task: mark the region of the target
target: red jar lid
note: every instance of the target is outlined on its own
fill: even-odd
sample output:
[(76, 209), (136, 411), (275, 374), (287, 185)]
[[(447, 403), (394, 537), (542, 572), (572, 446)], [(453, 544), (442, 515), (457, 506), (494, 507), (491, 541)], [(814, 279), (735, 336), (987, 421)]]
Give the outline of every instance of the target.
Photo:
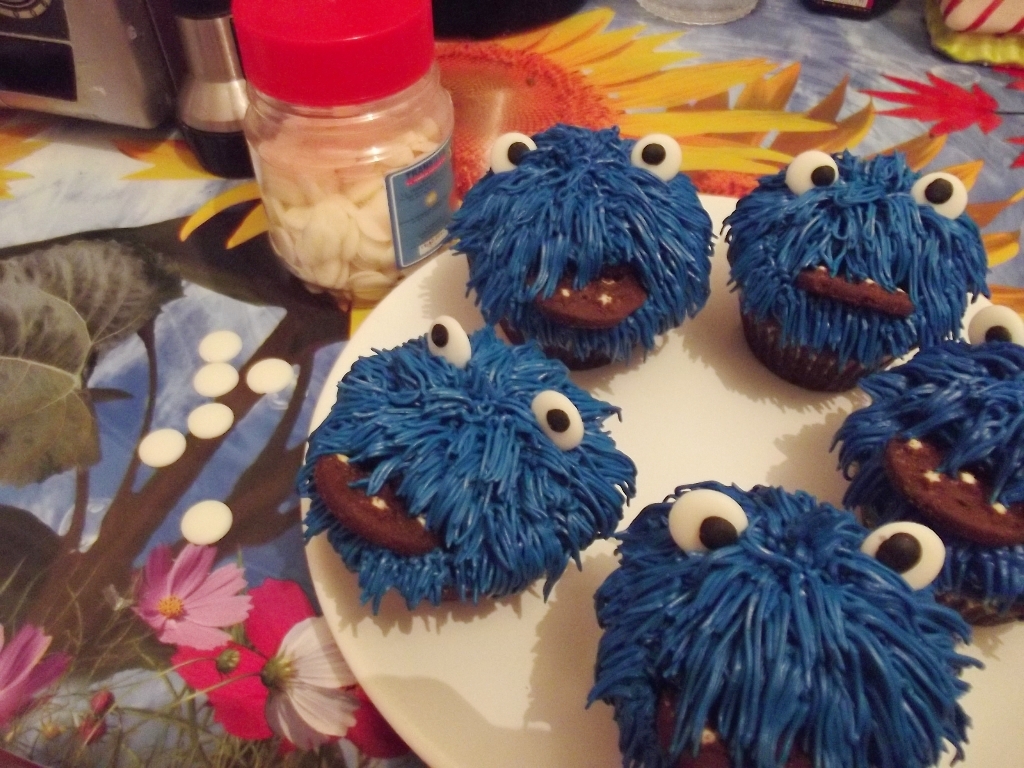
[(429, 70), (435, 54), (430, 0), (233, 0), (232, 11), (242, 66), (248, 81), (262, 93), (282, 101), (316, 107), (356, 104), (392, 95), (412, 85)]

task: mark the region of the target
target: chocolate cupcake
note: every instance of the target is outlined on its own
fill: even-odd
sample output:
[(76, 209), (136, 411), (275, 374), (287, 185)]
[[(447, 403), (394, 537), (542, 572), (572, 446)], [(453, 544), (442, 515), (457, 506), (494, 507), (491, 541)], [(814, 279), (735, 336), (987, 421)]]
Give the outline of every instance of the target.
[(956, 642), (969, 638), (969, 626), (953, 611), (937, 603), (927, 585), (942, 566), (943, 546), (931, 529), (907, 523), (869, 534), (850, 513), (819, 502), (808, 494), (758, 486), (748, 492), (711, 482), (679, 487), (664, 503), (647, 506), (620, 537), (620, 564), (596, 593), (597, 618), (603, 630), (590, 702), (601, 700), (614, 706), (625, 768), (858, 768), (888, 766), (931, 768), (949, 745), (962, 757), (968, 718), (957, 701), (968, 688), (959, 672), (977, 662), (956, 652)]
[(919, 347), (927, 347), (956, 336), (970, 296), (989, 295), (985, 282), (987, 259), (977, 226), (966, 214), (967, 192), (960, 179), (943, 171), (921, 175), (910, 169), (901, 154), (862, 159), (847, 152), (833, 156), (816, 150), (799, 154), (784, 171), (761, 179), (756, 189), (738, 201), (736, 209), (726, 220), (732, 281), (739, 293), (743, 328), (749, 347), (763, 364), (785, 380), (812, 390), (837, 391), (853, 388), (860, 377)]
[(377, 610), (385, 593), (394, 588), (410, 607), (449, 600), (476, 602), (482, 598), (509, 596), (544, 578), (545, 597), (571, 559), (579, 565), (581, 551), (598, 538), (611, 537), (622, 516), (622, 505), (635, 494), (636, 468), (601, 427), (605, 420), (619, 411), (571, 383), (565, 366), (544, 356), (535, 344), (508, 346), (488, 326), (468, 336), (452, 317), (437, 318), (427, 335), (356, 361), (338, 385), (338, 398), (324, 422), (311, 435), (305, 464), (299, 476), (299, 492), (312, 501), (305, 519), (307, 538), (324, 532), (348, 568), (358, 574), (363, 598)]
[(620, 138), (616, 128), (593, 131), (583, 128), (558, 125), (533, 137), (515, 133), (500, 136), (491, 151), (490, 172), (468, 192), (449, 229), (469, 262), (469, 285), (487, 323), (500, 324), (512, 340), (536, 340), (548, 354), (575, 368), (588, 368), (629, 358), (636, 347), (652, 350), (658, 336), (701, 310), (710, 293), (711, 222), (688, 178), (680, 173), (681, 151), (675, 139), (658, 133), (635, 141)]
[(872, 400), (870, 405), (850, 415), (837, 433), (840, 467), (851, 482), (843, 501), (860, 512), (869, 524), (906, 520), (924, 523), (936, 529), (947, 547), (946, 563), (934, 586), (939, 599), (958, 609), (974, 624), (1000, 623), (1024, 617), (1024, 346), (1024, 321), (1007, 307), (992, 306), (977, 312), (970, 326), (971, 343), (949, 342), (920, 351), (913, 359), (886, 372), (866, 377), (860, 385)]

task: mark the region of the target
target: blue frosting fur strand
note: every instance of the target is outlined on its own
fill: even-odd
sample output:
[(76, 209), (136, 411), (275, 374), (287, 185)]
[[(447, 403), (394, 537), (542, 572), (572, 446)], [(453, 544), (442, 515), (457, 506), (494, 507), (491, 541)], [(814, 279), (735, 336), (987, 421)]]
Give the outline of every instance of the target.
[[(989, 342), (975, 347), (963, 342), (949, 342), (920, 352), (907, 363), (863, 379), (860, 385), (873, 400), (870, 405), (851, 414), (837, 433), (834, 443), (842, 443), (838, 460), (845, 475), (852, 480), (843, 501), (846, 505), (871, 511), (882, 523), (903, 518), (928, 524), (912, 506), (896, 492), (886, 474), (883, 461), (886, 444), (895, 437), (925, 439), (944, 452), (945, 460), (940, 470), (954, 477), (961, 469), (982, 472), (994, 489), (994, 500), (1008, 505), (1024, 501), (1024, 347), (1006, 342)], [(940, 592), (965, 593), (993, 601), (1004, 608), (1024, 598), (1024, 546), (986, 547), (943, 532), (948, 552), (943, 571), (934, 584)]]
[[(397, 588), (411, 608), (424, 600), (438, 604), (448, 590), (464, 601), (513, 594), (545, 575), (547, 592), (572, 558), (579, 564), (579, 552), (597, 538), (611, 536), (621, 518), (623, 503), (635, 493), (636, 468), (600, 427), (617, 409), (594, 398), (571, 382), (563, 364), (545, 358), (535, 345), (508, 346), (488, 327), (471, 335), (472, 357), (464, 371), (431, 354), (423, 336), (396, 348), (359, 359), (338, 385), (338, 400), (326, 420), (311, 436), (306, 461), (299, 477), (299, 493), (310, 498), (306, 537), (325, 532), (349, 569), (358, 573), (364, 602), (370, 599), (376, 612), (387, 589)], [(340, 526), (318, 495), (312, 471), (319, 457), (340, 453), (372, 474), (360, 484), (372, 495), (389, 481), (411, 515), (424, 515), (427, 527), (443, 541), (442, 546), (422, 556), (405, 557), (369, 543)], [(550, 388), (570, 397), (586, 426), (582, 444), (564, 453), (542, 432), (530, 408), (534, 395)]]
[[(819, 502), (806, 493), (759, 487), (749, 492), (712, 482), (679, 487), (665, 503), (647, 506), (620, 537), (621, 566), (603, 583), (595, 598), (599, 622), (603, 629), (590, 701), (602, 700), (615, 706), (624, 767), (671, 768), (682, 754), (697, 754), (705, 725), (720, 733), (734, 765), (746, 768), (781, 768), (793, 747), (800, 747), (818, 768), (926, 768), (936, 764), (948, 739), (960, 756), (969, 720), (956, 701), (968, 687), (957, 675), (976, 661), (955, 652), (956, 641), (969, 638), (970, 629), (957, 613), (936, 604), (929, 590), (913, 592), (898, 574), (858, 550), (868, 532), (849, 513)], [(705, 554), (687, 554), (676, 545), (668, 531), (668, 512), (675, 497), (692, 488), (710, 488), (729, 495), (742, 506), (750, 523), (736, 544)], [(672, 756), (661, 750), (656, 733), (656, 705), (664, 686), (678, 691)]]
[[(600, 354), (614, 360), (627, 359), (636, 344), (651, 350), (656, 337), (701, 310), (710, 293), (711, 222), (687, 176), (679, 174), (667, 183), (629, 162), (634, 141), (620, 138), (616, 127), (597, 131), (558, 124), (534, 137), (537, 146), (512, 172), (486, 175), (468, 192), (461, 208), (455, 214), (450, 230), (469, 260), (471, 287), (485, 319), (493, 325), (506, 318), (520, 332), (544, 346), (563, 350), (580, 359)], [(580, 288), (597, 277), (603, 267), (621, 264), (632, 265), (649, 296), (644, 305), (611, 330), (572, 329), (550, 322), (532, 305), (536, 296), (550, 297), (562, 276), (575, 272), (574, 286)]]
[[(909, 192), (920, 175), (909, 168), (900, 153), (863, 160), (847, 152), (835, 156), (840, 179), (831, 186), (813, 188), (798, 197), (785, 184), (785, 171), (761, 179), (757, 188), (738, 202), (736, 209), (726, 220), (733, 283), (741, 291), (741, 310), (760, 320), (771, 318), (780, 323), (786, 344), (836, 352), (842, 364), (851, 359), (871, 369), (918, 346), (929, 346), (957, 335), (969, 294), (989, 294), (985, 283), (987, 259), (976, 224), (965, 213), (950, 221), (928, 206), (918, 205)], [(916, 309), (910, 317), (901, 320), (807, 294), (793, 285), (800, 270), (824, 265), (832, 276), (840, 275), (857, 282), (869, 277), (890, 292), (900, 287), (907, 291)]]

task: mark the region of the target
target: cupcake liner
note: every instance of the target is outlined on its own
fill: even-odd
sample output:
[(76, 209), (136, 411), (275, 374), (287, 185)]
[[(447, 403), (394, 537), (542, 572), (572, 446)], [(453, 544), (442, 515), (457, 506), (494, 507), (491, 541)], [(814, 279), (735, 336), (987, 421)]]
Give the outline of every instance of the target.
[(854, 388), (860, 378), (873, 370), (866, 368), (852, 359), (841, 366), (836, 355), (826, 351), (819, 351), (804, 347), (783, 344), (780, 324), (772, 318), (758, 319), (747, 313), (741, 313), (744, 334), (749, 347), (758, 360), (774, 373), (785, 380), (803, 388), (818, 391), (840, 392)]
[[(542, 345), (542, 350), (547, 357), (560, 361), (570, 370), (575, 371), (589, 370), (607, 365), (612, 362), (609, 356), (601, 352), (593, 352), (587, 356), (581, 358), (574, 355), (572, 351), (562, 348)], [(517, 346), (526, 342), (525, 335), (506, 318), (499, 320), (499, 325), (509, 342)]]
[(1016, 604), (1005, 607), (1000, 606), (995, 602), (978, 597), (960, 594), (947, 593), (936, 594), (936, 601), (955, 610), (969, 623), (974, 626), (993, 626), (1016, 622), (1024, 619), (1024, 605)]

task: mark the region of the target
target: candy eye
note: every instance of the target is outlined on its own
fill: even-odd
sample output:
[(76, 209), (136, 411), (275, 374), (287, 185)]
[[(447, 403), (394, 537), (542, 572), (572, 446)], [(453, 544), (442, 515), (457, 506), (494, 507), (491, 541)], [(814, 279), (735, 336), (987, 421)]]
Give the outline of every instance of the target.
[(458, 322), (450, 316), (440, 316), (434, 320), (427, 336), (428, 347), (432, 355), (442, 357), (459, 369), (464, 369), (471, 358), (472, 351), (469, 337)]
[(682, 159), (681, 149), (677, 141), (671, 136), (664, 134), (650, 134), (637, 141), (631, 152), (631, 162), (633, 166), (649, 171), (667, 183), (679, 173)]
[(945, 546), (937, 534), (928, 527), (912, 522), (901, 521), (884, 525), (871, 532), (861, 545), (861, 551), (900, 574), (912, 589), (917, 590), (929, 585), (942, 570), (945, 557)]
[(911, 190), (911, 195), (919, 205), (932, 207), (939, 214), (950, 219), (954, 219), (961, 215), (966, 208), (968, 196), (966, 188), (959, 178), (951, 174), (943, 172), (935, 172), (923, 176), (915, 182)]
[(800, 195), (814, 188), (830, 186), (839, 178), (838, 167), (833, 157), (827, 153), (817, 150), (810, 150), (799, 154), (791, 162), (787, 168), (785, 176), (785, 182), (788, 188), (796, 195)]
[(976, 345), (992, 341), (1001, 341), (1024, 345), (1024, 321), (1019, 314), (1009, 307), (998, 305), (991, 305), (977, 312), (968, 326), (968, 339), (972, 345)]
[(740, 534), (746, 529), (748, 522), (746, 515), (739, 503), (724, 493), (709, 489), (696, 489), (686, 493), (674, 502), (668, 520), (670, 535), (680, 548), (689, 553), (706, 552), (736, 543)]
[(536, 144), (532, 138), (524, 134), (516, 132), (511, 132), (502, 135), (497, 138), (491, 148), (490, 157), (490, 168), (495, 173), (504, 173), (515, 169), (520, 163), (527, 153), (536, 149)]
[(546, 390), (537, 394), (532, 401), (531, 408), (542, 430), (558, 448), (564, 451), (572, 450), (582, 442), (584, 435), (584, 424), (577, 408), (567, 396), (554, 390)]

